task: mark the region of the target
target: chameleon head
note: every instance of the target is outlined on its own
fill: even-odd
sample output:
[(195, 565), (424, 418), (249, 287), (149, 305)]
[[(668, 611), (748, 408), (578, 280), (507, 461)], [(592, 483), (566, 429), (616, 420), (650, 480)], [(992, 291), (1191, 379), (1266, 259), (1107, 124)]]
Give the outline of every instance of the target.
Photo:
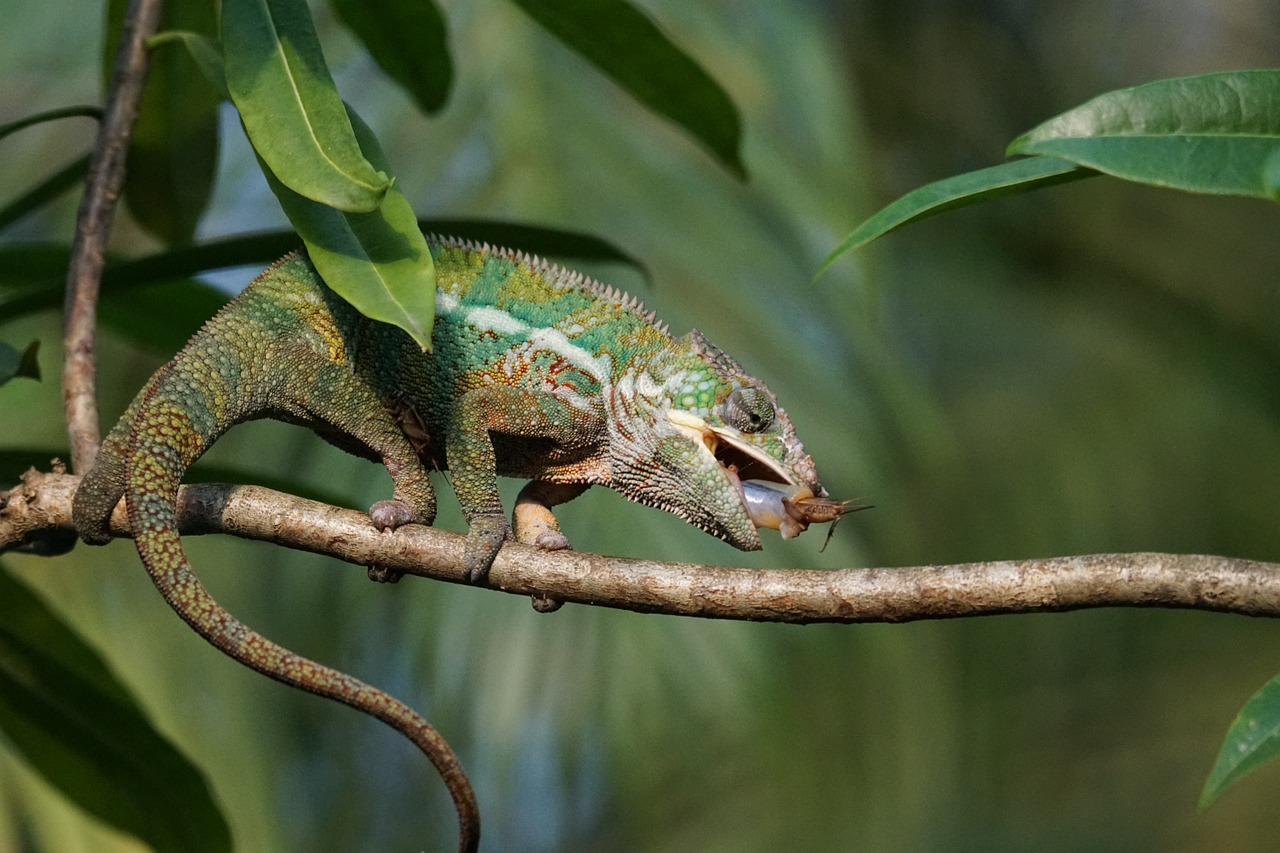
[(761, 548), (757, 527), (778, 528), (786, 539), (799, 534), (811, 523), (832, 521), (848, 509), (845, 504), (829, 500), (810, 457), (806, 454), (789, 419), (767, 387), (695, 330), (679, 341), (671, 357), (653, 365), (655, 392), (644, 401), (649, 411), (654, 446), (641, 459), (630, 453), (622, 471), (615, 470), (614, 488), (634, 500), (670, 511), (709, 533), (745, 551)]

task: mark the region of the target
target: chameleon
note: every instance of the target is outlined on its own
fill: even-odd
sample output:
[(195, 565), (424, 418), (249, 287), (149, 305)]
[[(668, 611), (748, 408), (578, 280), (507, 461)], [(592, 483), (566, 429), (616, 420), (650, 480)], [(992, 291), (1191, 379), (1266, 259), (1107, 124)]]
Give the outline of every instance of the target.
[[(479, 827), (475, 799), (458, 760), (434, 728), (408, 706), (353, 677), (290, 652), (243, 625), (217, 603), (193, 574), (178, 535), (176, 501), (183, 474), (228, 428), (251, 419), (269, 418), (306, 426), (339, 448), (384, 464), (393, 482), (394, 496), (369, 508), (371, 523), (381, 530), (434, 522), (437, 503), (429, 472), (447, 470), (467, 523), (463, 565), (468, 581), (482, 583), (503, 543), (512, 539), (552, 551), (571, 547), (551, 509), (600, 484), (642, 504), (666, 510), (741, 550), (760, 549), (759, 528), (772, 527), (789, 539), (813, 523), (834, 521), (850, 507), (829, 498), (789, 419), (771, 390), (695, 329), (680, 338), (627, 293), (526, 253), (435, 235), (427, 240), (439, 282), (431, 350), (425, 353), (402, 329), (364, 317), (327, 287), (302, 251), (272, 265), (213, 317), (174, 358), (154, 374), (107, 436), (75, 495), (73, 517), (80, 538), (93, 545), (110, 540), (110, 514), (123, 496), (136, 549), (159, 591), (178, 614), (220, 651), (275, 679), (353, 706), (388, 723), (409, 737), (435, 764), (448, 785), (463, 826), (461, 848), (473, 850)], [(497, 491), (499, 475), (526, 479), (509, 522)], [(399, 576), (374, 566), (370, 577), (390, 582)]]

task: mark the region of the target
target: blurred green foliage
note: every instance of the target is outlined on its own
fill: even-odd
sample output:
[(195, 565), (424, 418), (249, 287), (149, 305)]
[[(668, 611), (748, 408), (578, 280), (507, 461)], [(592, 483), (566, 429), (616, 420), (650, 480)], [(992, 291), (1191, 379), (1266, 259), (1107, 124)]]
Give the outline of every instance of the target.
[[(1277, 64), (1274, 11), (1259, 5), (1098, 0), (1052, 8), (1009, 2), (693, 4), (654, 0), (643, 7), (728, 90), (743, 115), (744, 184), (506, 4), (444, 3), (457, 88), (429, 123), (321, 8), (314, 9), (340, 91), (354, 93), (419, 215), (495, 217), (599, 233), (645, 263), (652, 285), (623, 265), (592, 264), (587, 271), (639, 292), (678, 331), (695, 324), (777, 391), (834, 494), (876, 504), (843, 523), (824, 554), (814, 534), (745, 556), (663, 515), (593, 491), (562, 511), (577, 549), (727, 564), (827, 568), (1148, 549), (1280, 559), (1280, 404), (1272, 374), (1280, 349), (1274, 205), (1089, 181), (929, 220), (879, 243), (809, 283), (821, 260), (868, 213), (914, 186), (994, 162), (1015, 134), (1100, 92), (1162, 77)], [(682, 620), (573, 607), (541, 617), (523, 600), (425, 582), (373, 587), (358, 569), (240, 541), (189, 539), (192, 563), (230, 610), (278, 641), (375, 682), (423, 710), (455, 744), (479, 791), (488, 850), (932, 850), (1271, 850), (1280, 822), (1274, 803), (1280, 770), (1268, 765), (1197, 815), (1198, 789), (1239, 706), (1277, 670), (1280, 625), (1205, 613), (1117, 611), (890, 626), (767, 626)], [(427, 762), (375, 722), (256, 677), (205, 646), (160, 601), (126, 542), (57, 559), (5, 559), (106, 655), (165, 732), (206, 770), (242, 851), (444, 848), (454, 832), (450, 807)], [(0, 124), (38, 108), (97, 101), (98, 21), (32, 0), (20, 0), (0, 38)], [(214, 448), (210, 461), (344, 492), (353, 507), (385, 496), (386, 475), (282, 424), (238, 427)], [(71, 851), (137, 849), (70, 808), (11, 753), (0, 751), (0, 848)], [(196, 238), (285, 225), (242, 139), (225, 137), (212, 204)], [(6, 138), (0, 200), (15, 197), (89, 144), (89, 121)], [(49, 381), (0, 387), (0, 448), (63, 444), (58, 386)], [(103, 418), (114, 418), (164, 356), (107, 334), (99, 359)], [(67, 241), (75, 209), (70, 198), (10, 224), (0, 239)], [(0, 323), (3, 341), (58, 340), (56, 315)], [(127, 256), (155, 249), (153, 238), (124, 216), (111, 248)], [(442, 499), (441, 526), (462, 529), (454, 506)], [(40, 350), (45, 376), (57, 375), (56, 346)]]

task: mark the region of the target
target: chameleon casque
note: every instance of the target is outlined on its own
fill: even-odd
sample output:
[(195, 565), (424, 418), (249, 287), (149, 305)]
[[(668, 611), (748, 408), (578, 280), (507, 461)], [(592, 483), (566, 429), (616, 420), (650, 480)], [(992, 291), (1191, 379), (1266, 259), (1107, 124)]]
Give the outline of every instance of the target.
[[(369, 517), (381, 529), (434, 521), (437, 502), (428, 472), (447, 469), (468, 525), (464, 566), (471, 582), (483, 580), (503, 542), (512, 538), (550, 550), (569, 547), (550, 509), (598, 483), (639, 503), (667, 510), (742, 550), (761, 548), (757, 527), (773, 527), (792, 537), (814, 522), (833, 521), (849, 507), (828, 497), (789, 420), (767, 387), (695, 330), (677, 339), (632, 297), (529, 255), (450, 238), (429, 239), (439, 285), (432, 351), (426, 354), (400, 329), (365, 318), (325, 286), (304, 254), (292, 254), (268, 269), (203, 327), (179, 354), (152, 377), (108, 436), (75, 497), (74, 519), (81, 538), (96, 545), (108, 541), (110, 513), (123, 495), (137, 550), (158, 588), (180, 616), (221, 651), (275, 679), (343, 702), (378, 717), (409, 736), (441, 770), (464, 823), (463, 848), (475, 845), (464, 827), (477, 820), (474, 798), (454, 755), (432, 727), (407, 706), (354, 678), (291, 653), (244, 626), (222, 608), (193, 575), (179, 540), (175, 502), (183, 473), (227, 428), (250, 419), (270, 418), (307, 426), (342, 449), (385, 464), (394, 482), (394, 498), (374, 504)], [(509, 524), (499, 497), (498, 475), (528, 479)], [(375, 579), (396, 579), (371, 568)]]

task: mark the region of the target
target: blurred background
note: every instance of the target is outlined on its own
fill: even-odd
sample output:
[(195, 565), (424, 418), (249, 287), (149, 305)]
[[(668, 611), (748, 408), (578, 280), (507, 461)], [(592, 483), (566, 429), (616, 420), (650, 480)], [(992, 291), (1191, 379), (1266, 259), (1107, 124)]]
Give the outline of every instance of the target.
[[(821, 531), (745, 556), (665, 515), (595, 489), (559, 513), (578, 550), (744, 566), (893, 566), (1111, 551), (1163, 550), (1280, 560), (1280, 389), (1280, 209), (1264, 202), (1188, 196), (1096, 178), (930, 219), (880, 241), (810, 283), (821, 260), (865, 215), (919, 184), (1001, 161), (1004, 144), (1022, 131), (1101, 92), (1163, 77), (1279, 64), (1277, 7), (1252, 0), (1028, 2), (647, 0), (639, 4), (728, 90), (744, 116), (747, 183), (738, 182), (684, 136), (651, 115), (508, 4), (444, 2), (458, 81), (444, 112), (425, 120), (322, 6), (313, 7), (338, 84), (379, 134), (403, 187), (422, 215), (511, 219), (596, 233), (644, 261), (648, 277), (622, 265), (587, 271), (640, 294), (679, 334), (694, 324), (771, 385), (797, 425), (831, 493), (876, 505), (842, 523), (824, 552)], [(287, 646), (361, 676), (420, 708), (454, 744), (478, 789), (487, 850), (1274, 850), (1280, 767), (1264, 768), (1197, 815), (1198, 792), (1239, 706), (1280, 668), (1280, 624), (1221, 615), (1136, 609), (885, 626), (797, 627), (706, 622), (568, 606), (547, 617), (519, 598), (416, 580), (376, 587), (355, 567), (227, 538), (187, 541), (195, 568), (230, 611)], [(456, 825), (441, 783), (413, 748), (364, 716), (268, 682), (208, 648), (162, 604), (126, 542), (50, 560), (6, 557), (4, 562), (101, 649), (171, 737), (207, 772), (243, 851), (450, 849)], [(62, 3), (12, 0), (0, 36), (0, 124), (41, 109), (97, 101), (101, 20)], [(357, 508), (386, 495), (386, 474), (281, 424), (251, 424), (230, 433), (211, 458), (341, 492)], [(139, 846), (69, 807), (0, 743), (0, 850), (127, 851)], [(18, 346), (40, 335), (45, 382), (13, 382), (0, 391), (0, 446), (65, 447), (58, 380), (59, 318), (0, 319), (0, 337)], [(226, 121), (216, 194), (200, 238), (286, 225), (234, 121)], [(82, 119), (25, 131), (0, 142), (0, 199), (10, 199), (87, 147), (94, 127)], [(170, 352), (143, 350), (108, 334), (100, 343), (104, 428)], [(70, 241), (75, 198), (0, 233), (1, 241)], [(111, 246), (128, 255), (160, 248), (123, 215)], [(445, 486), (440, 526), (463, 529)], [(252, 272), (218, 277), (239, 287)]]

